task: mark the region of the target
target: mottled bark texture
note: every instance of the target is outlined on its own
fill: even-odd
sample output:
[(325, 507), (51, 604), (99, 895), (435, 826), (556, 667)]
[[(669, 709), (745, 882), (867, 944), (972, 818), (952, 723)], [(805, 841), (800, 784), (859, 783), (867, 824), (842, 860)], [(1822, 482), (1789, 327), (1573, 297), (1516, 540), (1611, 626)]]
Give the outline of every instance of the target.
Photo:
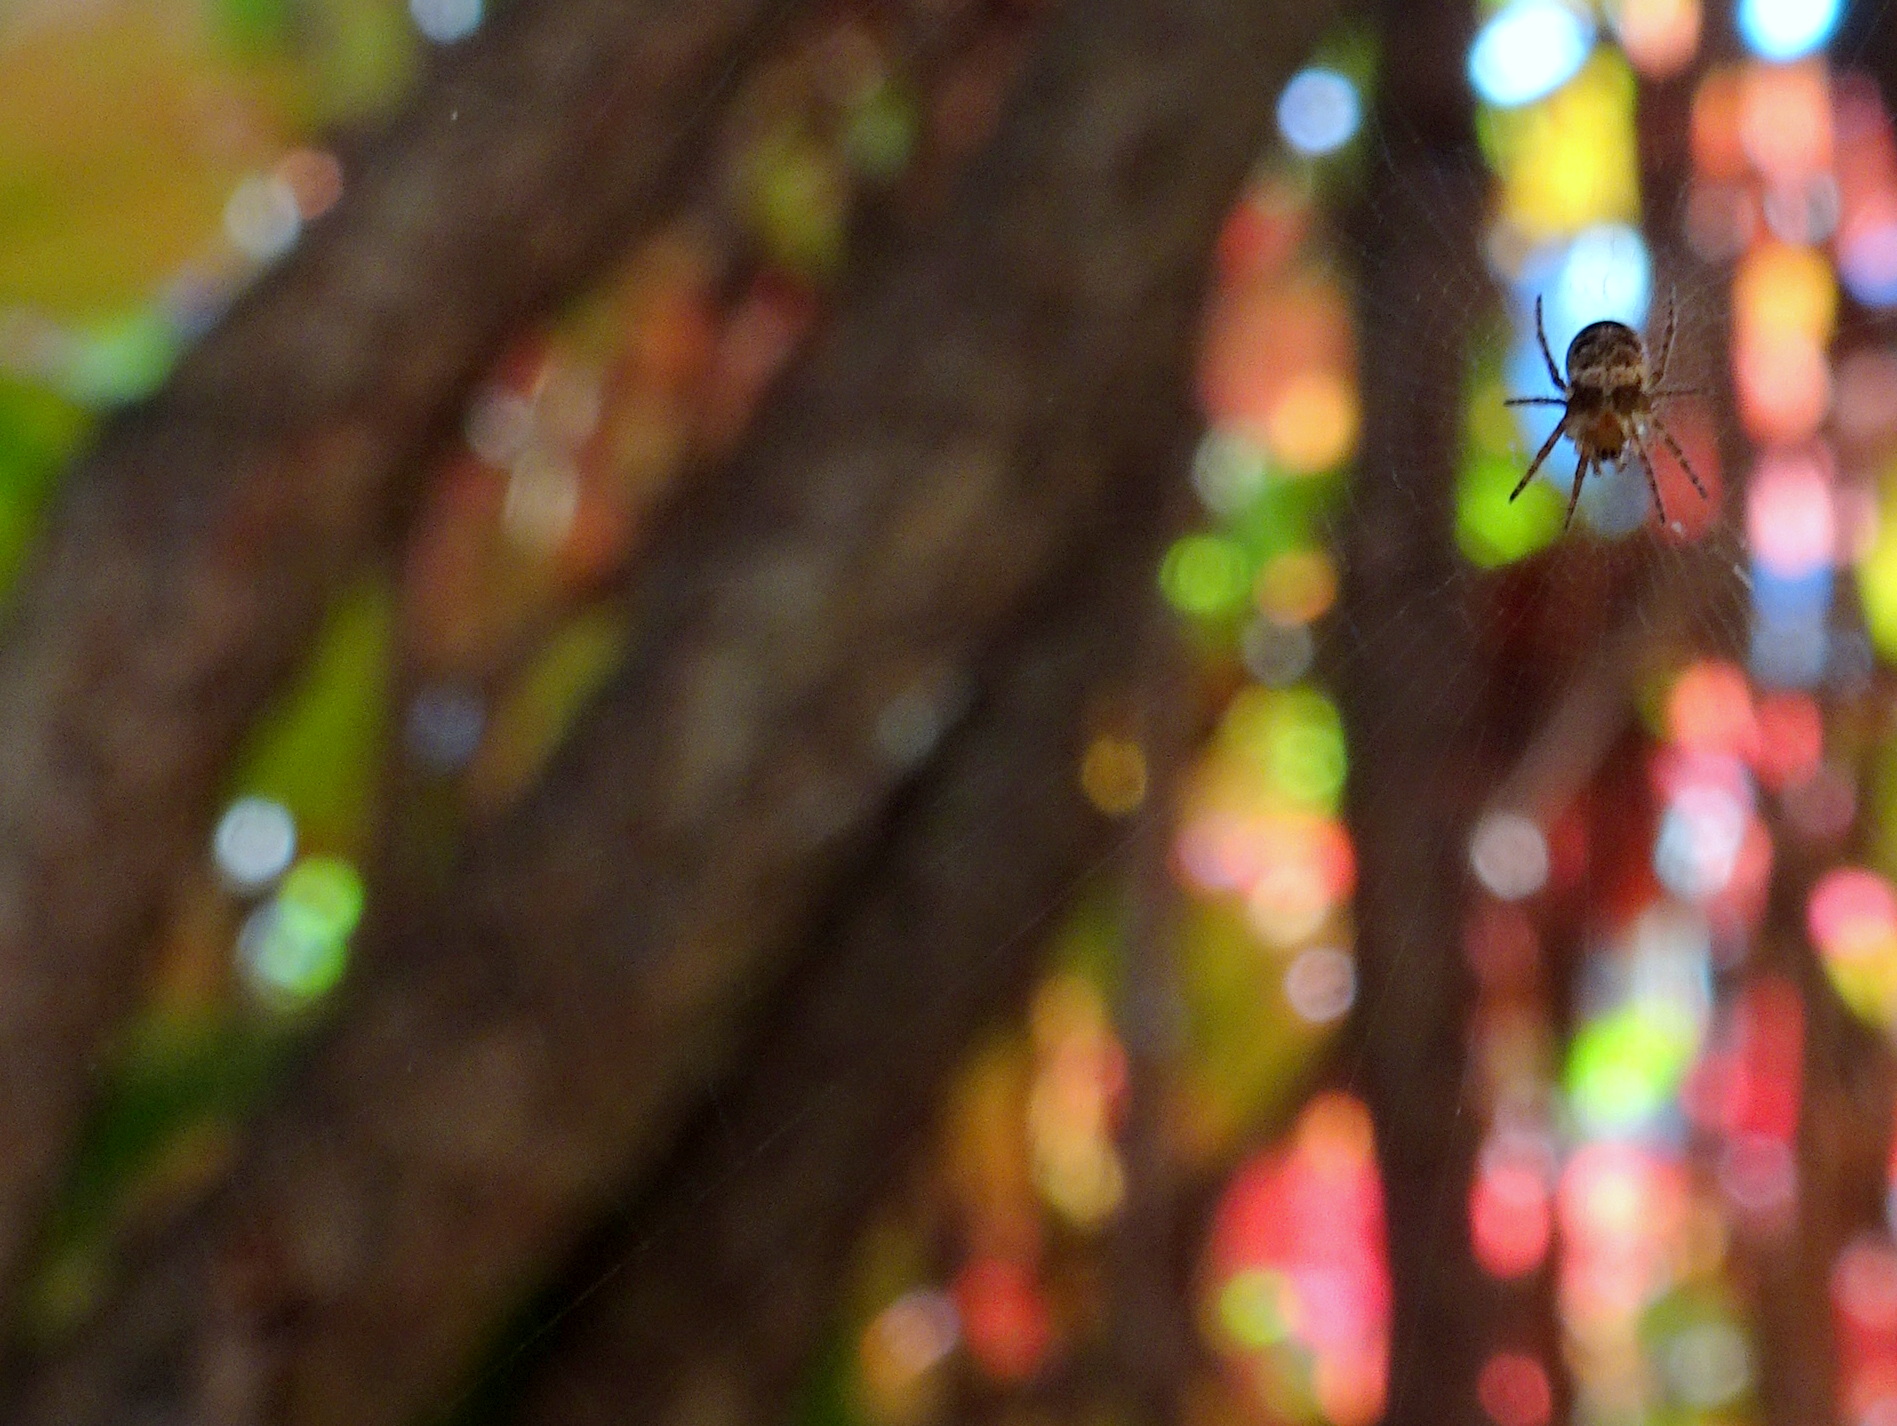
[(475, 853), (435, 924), (374, 956), (340, 1023), (281, 1105), (256, 1128), (234, 1186), (198, 1219), (155, 1246), (119, 1308), (35, 1380), (9, 1419), (71, 1426), (116, 1419), (394, 1423), (439, 1400), (481, 1334), (612, 1195), (628, 1169), (661, 1148), (727, 1055), (743, 1015), (770, 989), (816, 899), (978, 684), (980, 658), (1055, 564), (1069, 557), (1123, 492), (1111, 477), (1167, 458), (1213, 233), (1265, 134), (1278, 87), (1323, 18), (1294, 0), (1102, 0), (1069, 7), (941, 233), (857, 296), (771, 405), (736, 464), (699, 482), (653, 545), (626, 667), (516, 818)]
[(1391, 67), (1381, 103), (1387, 167), (1356, 224), (1364, 429), (1343, 537), (1341, 620), (1353, 642), (1337, 678), (1352, 755), (1347, 811), (1362, 867), (1355, 904), (1359, 987), (1353, 1025), (1357, 1059), (1351, 1077), (1372, 1112), (1385, 1196), (1389, 1265), (1395, 1294), (1386, 1426), (1472, 1426), (1484, 1420), (1474, 1382), (1496, 1309), (1495, 1291), (1472, 1258), (1465, 1205), (1478, 1125), (1463, 1100), (1472, 980), (1462, 950), (1469, 824), (1489, 776), (1483, 765), (1484, 678), (1453, 529), (1466, 340), (1482, 269), (1478, 248), (1479, 168), (1460, 68), (1470, 16), (1457, 7), (1385, 8), (1390, 34), (1404, 36), (1405, 64)]
[(706, 102), (788, 0), (517, 0), (426, 85), (411, 115), (367, 157), (337, 209), (188, 356), (156, 399), (115, 423), (70, 477), (52, 532), (11, 616), (0, 655), (0, 1182), (0, 1286), (16, 1276), (23, 1239), (67, 1148), (99, 1044), (138, 993), (142, 949), (179, 867), (200, 848), (218, 776), (236, 741), (299, 652), (334, 585), (399, 503), (405, 480), (465, 384), (520, 321), (629, 238), (638, 217), (654, 214), (715, 107)]
[(838, 910), (812, 937), (812, 955), (771, 1008), (767, 1029), (747, 1048), (736, 1080), (720, 1091), (619, 1231), (570, 1287), (598, 1289), (557, 1333), (520, 1417), (531, 1426), (675, 1425), (714, 1418), (726, 1426), (766, 1426), (789, 1418), (792, 1397), (835, 1312), (844, 1273), (863, 1224), (927, 1124), (942, 1083), (976, 1033), (1016, 1001), (1069, 897), (1124, 839), (1082, 799), (1075, 774), (1087, 737), (1133, 699), (1134, 653), (1152, 606), (1148, 571), (1160, 530), (1155, 487), (1180, 478), (1183, 459), (1129, 473), (1129, 505), (1091, 556), (1088, 576), (1063, 582), (1058, 599), (999, 663), (983, 703), (935, 761), (882, 847), (855, 873)]

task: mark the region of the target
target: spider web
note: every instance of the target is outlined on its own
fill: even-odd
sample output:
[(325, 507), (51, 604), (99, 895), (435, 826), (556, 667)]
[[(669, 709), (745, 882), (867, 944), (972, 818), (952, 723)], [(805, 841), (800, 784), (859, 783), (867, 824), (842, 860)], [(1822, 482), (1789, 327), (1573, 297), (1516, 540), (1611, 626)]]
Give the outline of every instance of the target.
[[(1687, 406), (1680, 427), (1712, 496), (1703, 511), (1693, 490), (1661, 461), (1673, 528), (1652, 520), (1646, 479), (1630, 452), (1588, 481), (1573, 528), (1538, 552), (1488, 568), (1463, 554), (1438, 584), (1354, 623), (1333, 614), (1319, 620), (1303, 655), (1253, 670), (1268, 682), (1314, 678), (1335, 689), (1368, 652), (1423, 641), (1431, 627), (1416, 617), (1423, 604), (1450, 604), (1465, 623), (1476, 658), (1438, 665), (1384, 716), (1388, 723), (1451, 706), (1473, 721), (1495, 708), (1540, 709), (1540, 719), (1487, 749), (1503, 798), (1544, 799), (1536, 813), (1559, 813), (1546, 799), (1579, 794), (1636, 721), (1647, 679), (1701, 657), (1744, 662), (1753, 637), (1752, 576), (1739, 496), (1750, 459), (1729, 415), (1730, 401), (1715, 397)], [(1483, 476), (1513, 486), (1558, 413), (1530, 407), (1519, 424), (1499, 411), (1502, 395), (1546, 395), (1547, 374), (1532, 341), (1532, 292), (1559, 284), (1562, 242), (1543, 254), (1490, 257), (1482, 266), (1441, 266), (1419, 287), (1379, 299), (1375, 283), (1356, 293), (1359, 333), (1388, 320), (1415, 331), (1414, 309), (1447, 316), (1437, 327), (1426, 326), (1412, 361), (1454, 374), (1453, 388), (1461, 425), (1510, 423), (1512, 466)], [(1613, 317), (1654, 333), (1669, 302), (1678, 316), (1670, 381), (1723, 391), (1732, 266), (1696, 257), (1683, 238), (1690, 218), (1684, 195), (1658, 199), (1648, 193), (1642, 233), (1654, 258), (1642, 292), (1575, 290), (1547, 335), (1559, 362), (1579, 318)], [(1495, 201), (1490, 177), (1477, 170), (1420, 169), (1396, 159), (1416, 138), (1372, 114), (1353, 150), (1361, 167), (1347, 191), (1355, 222), (1334, 202), (1320, 242), (1340, 268), (1360, 273), (1380, 262), (1420, 214), (1445, 242), (1459, 242), (1470, 213), (1489, 214)], [(642, 1261), (653, 1242), (616, 1246), (604, 1267), (537, 1304), (473, 1395), (448, 1405), (466, 1411)], [(1575, 474), (1574, 452), (1564, 440), (1524, 498), (1559, 511)], [(1567, 749), (1544, 741), (1566, 699), (1590, 692), (1603, 711)], [(1832, 642), (1828, 680), (1863, 678), (1871, 658), (1861, 634), (1847, 626)], [(1411, 492), (1419, 508), (1446, 492), (1399, 469), (1380, 473)], [(1359, 476), (1351, 476), (1330, 519), (1333, 534), (1351, 521)], [(1440, 1217), (1455, 1214), (1464, 1184), (1443, 1183)], [(1441, 412), (1419, 407), (1398, 413), (1420, 429), (1439, 421)], [(1372, 1019), (1393, 1007), (1365, 1004), (1358, 1013)], [(1384, 724), (1372, 723), (1359, 737), (1375, 743)], [(1136, 821), (1116, 857), (1141, 833)]]

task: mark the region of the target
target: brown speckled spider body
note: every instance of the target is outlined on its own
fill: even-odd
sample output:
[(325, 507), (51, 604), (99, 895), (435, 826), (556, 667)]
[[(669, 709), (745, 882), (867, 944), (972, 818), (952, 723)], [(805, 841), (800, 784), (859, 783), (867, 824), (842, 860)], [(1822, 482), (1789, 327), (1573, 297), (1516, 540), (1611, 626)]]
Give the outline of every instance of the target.
[(1657, 434), (1678, 460), (1702, 499), (1710, 498), (1683, 450), (1657, 414), (1659, 405), (1668, 398), (1692, 394), (1688, 388), (1669, 388), (1664, 384), (1674, 331), (1674, 311), (1669, 303), (1656, 363), (1651, 363), (1644, 342), (1631, 328), (1617, 321), (1595, 321), (1575, 336), (1566, 353), (1566, 380), (1556, 366), (1544, 331), (1541, 299), (1536, 300), (1536, 336), (1550, 376), (1563, 396), (1514, 398), (1504, 404), (1563, 406), (1563, 415), (1508, 498), (1512, 501), (1526, 488), (1564, 434), (1574, 444), (1578, 461), (1563, 528), (1570, 526), (1586, 476), (1609, 462), (1618, 462), (1629, 446), (1640, 461), (1662, 524), (1668, 520), (1646, 440)]

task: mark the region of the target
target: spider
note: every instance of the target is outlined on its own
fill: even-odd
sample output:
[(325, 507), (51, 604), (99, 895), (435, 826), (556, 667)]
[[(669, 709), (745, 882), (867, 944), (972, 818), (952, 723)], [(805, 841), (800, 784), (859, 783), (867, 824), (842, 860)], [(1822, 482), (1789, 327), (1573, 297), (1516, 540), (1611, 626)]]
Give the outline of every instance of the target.
[(1566, 353), (1567, 380), (1561, 379), (1544, 330), (1541, 298), (1537, 297), (1535, 309), (1538, 344), (1549, 374), (1562, 396), (1513, 398), (1503, 403), (1508, 406), (1541, 405), (1562, 406), (1563, 414), (1508, 498), (1512, 502), (1524, 491), (1564, 433), (1575, 446), (1578, 462), (1563, 529), (1570, 526), (1586, 476), (1610, 461), (1617, 462), (1630, 444), (1641, 463), (1663, 526), (1668, 522), (1647, 441), (1656, 432), (1680, 463), (1702, 500), (1710, 498), (1684, 451), (1658, 415), (1657, 408), (1664, 400), (1698, 393), (1664, 385), (1675, 327), (1673, 304), (1668, 305), (1656, 364), (1650, 365), (1647, 349), (1640, 336), (1624, 323), (1608, 320), (1594, 322), (1577, 333)]

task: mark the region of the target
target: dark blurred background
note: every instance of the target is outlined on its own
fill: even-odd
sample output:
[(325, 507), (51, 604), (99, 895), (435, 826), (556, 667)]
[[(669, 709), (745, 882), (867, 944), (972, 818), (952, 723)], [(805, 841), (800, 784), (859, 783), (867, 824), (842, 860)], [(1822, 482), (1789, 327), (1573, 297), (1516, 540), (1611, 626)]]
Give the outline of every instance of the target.
[[(35, 1424), (1002, 1425), (1897, 1426), (1897, 519), (1897, 18), (1864, 0), (105, 0), (12, 0), (0, 34), (0, 1420)], [(1577, 460), (1567, 442), (1510, 498), (1559, 416), (1540, 349), (1538, 313), (1556, 364), (1587, 323), (1614, 319), (1668, 348), (1670, 448), (1601, 470), (1563, 527)]]

